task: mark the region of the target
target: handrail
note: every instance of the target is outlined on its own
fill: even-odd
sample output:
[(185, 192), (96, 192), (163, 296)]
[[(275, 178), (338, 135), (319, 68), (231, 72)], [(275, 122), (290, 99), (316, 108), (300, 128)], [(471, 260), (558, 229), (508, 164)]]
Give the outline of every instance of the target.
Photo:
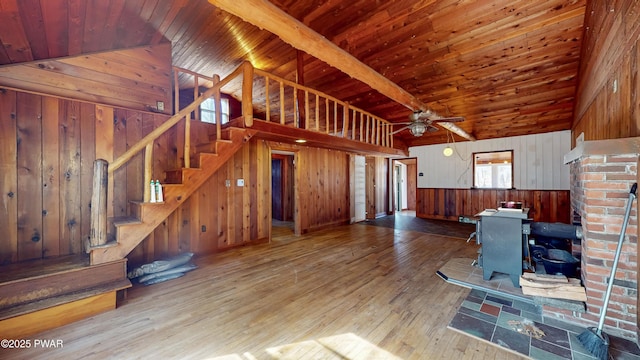
[[(196, 110), (201, 103), (218, 92), (219, 92), (222, 87), (230, 82), (234, 78), (241, 74), (243, 70), (244, 64), (242, 64), (228, 76), (224, 79), (216, 83), (192, 102), (191, 104), (182, 109), (144, 137), (111, 163), (108, 170), (110, 174), (130, 160), (139, 152), (158, 138), (165, 132), (175, 125), (181, 120), (189, 115), (192, 111)], [(189, 156), (185, 153), (185, 157)]]

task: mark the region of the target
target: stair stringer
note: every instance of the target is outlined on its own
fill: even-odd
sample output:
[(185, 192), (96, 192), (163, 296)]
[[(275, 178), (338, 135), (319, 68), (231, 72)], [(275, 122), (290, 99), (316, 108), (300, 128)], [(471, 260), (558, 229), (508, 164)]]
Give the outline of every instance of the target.
[(164, 186), (164, 203), (137, 203), (139, 207), (139, 221), (135, 222), (129, 221), (116, 226), (116, 242), (92, 248), (90, 254), (91, 265), (120, 260), (124, 258), (160, 224), (170, 215), (220, 168), (257, 132), (250, 129), (230, 128), (230, 141), (222, 141), (216, 142), (216, 153), (200, 153), (199, 168), (186, 168), (182, 170), (182, 184), (169, 184)]

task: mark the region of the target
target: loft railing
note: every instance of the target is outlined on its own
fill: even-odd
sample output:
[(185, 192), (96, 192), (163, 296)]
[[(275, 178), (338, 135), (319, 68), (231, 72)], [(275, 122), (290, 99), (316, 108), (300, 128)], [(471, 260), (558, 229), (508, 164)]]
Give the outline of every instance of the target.
[(259, 103), (254, 99), (253, 105), (257, 113), (256, 118), (263, 116), (264, 120), (303, 129), (332, 135), (348, 139), (390, 148), (393, 148), (392, 123), (329, 95), (324, 93), (276, 76), (255, 68), (254, 91), (263, 91), (265, 102)]
[[(114, 172), (142, 152), (144, 159), (144, 202), (150, 202), (150, 185), (152, 177), (153, 151), (154, 142), (166, 132), (184, 120), (184, 148), (183, 167), (190, 168), (191, 132), (190, 127), (192, 112), (195, 118), (199, 119), (199, 107), (206, 99), (213, 98), (215, 102), (215, 109), (221, 109), (221, 95), (223, 87), (239, 77), (242, 82), (242, 113), (243, 125), (248, 128), (253, 127), (254, 115), (254, 107), (258, 110), (255, 114), (256, 118), (263, 117), (265, 121), (322, 133), (389, 148), (393, 148), (392, 124), (363, 110), (359, 109), (329, 95), (278, 77), (253, 67), (249, 62), (244, 62), (223, 80), (217, 75), (209, 77), (180, 68), (174, 67), (174, 109), (180, 109), (180, 101), (179, 76), (192, 76), (194, 85), (194, 101), (180, 110), (109, 164), (105, 160), (99, 159), (95, 162), (92, 200), (91, 227), (91, 234), (87, 250), (105, 245), (107, 241), (107, 199), (113, 197)], [(221, 111), (215, 111), (215, 117), (217, 140), (221, 135)], [(264, 103), (254, 103), (254, 91), (264, 91)], [(200, 83), (212, 86), (200, 94)], [(271, 89), (278, 89), (275, 93)]]

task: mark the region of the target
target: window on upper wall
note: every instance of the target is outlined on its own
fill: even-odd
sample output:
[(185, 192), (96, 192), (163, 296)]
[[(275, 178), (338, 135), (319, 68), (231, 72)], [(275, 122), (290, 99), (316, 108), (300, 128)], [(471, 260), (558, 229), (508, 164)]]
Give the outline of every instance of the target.
[(474, 188), (493, 188), (508, 189), (513, 187), (513, 150), (489, 152), (481, 152), (473, 153), (473, 166)]
[[(202, 122), (205, 122), (215, 124), (215, 117), (216, 111), (215, 106), (215, 102), (213, 98), (211, 98), (204, 100), (200, 107), (201, 111), (200, 118)], [(229, 99), (223, 98), (221, 100), (221, 106), (222, 110), (221, 115), (221, 124), (225, 124), (229, 122)]]

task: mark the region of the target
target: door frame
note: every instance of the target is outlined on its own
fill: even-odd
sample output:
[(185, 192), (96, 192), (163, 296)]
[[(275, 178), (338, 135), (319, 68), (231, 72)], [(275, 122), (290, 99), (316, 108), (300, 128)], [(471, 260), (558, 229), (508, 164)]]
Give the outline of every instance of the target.
[[(407, 196), (407, 209), (411, 209), (409, 194), (413, 190), (413, 194), (417, 195), (417, 158), (413, 157), (409, 158), (392, 159), (392, 172), (390, 181), (393, 185), (391, 191), (392, 209), (391, 213), (404, 210), (401, 205), (397, 203), (399, 202), (398, 196), (403, 195), (398, 193), (398, 185), (401, 184), (402, 190)], [(397, 169), (403, 166), (407, 169), (409, 164), (415, 164), (415, 173), (403, 172), (401, 179), (398, 179)], [(415, 201), (413, 208), (417, 210), (417, 197), (413, 196)], [(408, 180), (411, 176), (415, 177), (412, 182)], [(408, 186), (412, 186), (411, 190)], [(398, 180), (404, 180), (401, 182)]]
[[(299, 167), (297, 166), (299, 154), (297, 149), (286, 148), (270, 147), (269, 158), (269, 173), (271, 179), (272, 173), (272, 166), (271, 161), (273, 154), (293, 156), (293, 203), (294, 201), (293, 208), (294, 234), (297, 235), (302, 235), (300, 212), (298, 209), (300, 201), (299, 192), (299, 185), (300, 180)], [(272, 206), (269, 206), (269, 215), (270, 229), (273, 219)], [(272, 199), (273, 194), (272, 183), (273, 182), (269, 181), (269, 199)], [(271, 240), (271, 230), (269, 233), (269, 243)]]

